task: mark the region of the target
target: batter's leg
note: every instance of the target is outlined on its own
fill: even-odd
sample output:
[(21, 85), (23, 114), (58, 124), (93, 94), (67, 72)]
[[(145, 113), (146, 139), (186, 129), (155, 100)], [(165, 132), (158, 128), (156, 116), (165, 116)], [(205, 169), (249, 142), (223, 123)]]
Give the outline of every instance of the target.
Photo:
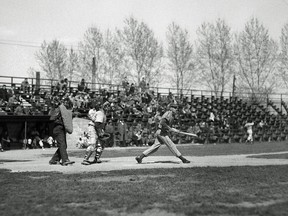
[(170, 138), (169, 136), (159, 136), (159, 139), (163, 141), (172, 153), (177, 157), (184, 163), (189, 163), (191, 162), (186, 159), (186, 157), (185, 159), (179, 151), (174, 143)]
[(145, 157), (150, 156), (148, 155), (152, 154), (158, 150), (161, 145), (161, 144), (157, 137), (156, 138), (153, 145), (151, 146), (146, 150), (139, 156), (138, 156), (135, 158), (138, 163), (142, 163), (142, 159)]

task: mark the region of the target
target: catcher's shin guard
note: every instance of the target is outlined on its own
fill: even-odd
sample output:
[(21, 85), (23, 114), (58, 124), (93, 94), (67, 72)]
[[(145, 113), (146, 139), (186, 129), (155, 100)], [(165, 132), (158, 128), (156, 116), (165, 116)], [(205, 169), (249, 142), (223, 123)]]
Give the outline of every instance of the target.
[(85, 165), (91, 164), (89, 162), (89, 159), (93, 152), (91, 151), (86, 151), (82, 164)]
[(95, 158), (93, 162), (96, 163), (101, 163), (100, 157), (101, 157), (103, 150), (103, 148), (101, 144), (99, 143), (97, 143), (96, 148)]

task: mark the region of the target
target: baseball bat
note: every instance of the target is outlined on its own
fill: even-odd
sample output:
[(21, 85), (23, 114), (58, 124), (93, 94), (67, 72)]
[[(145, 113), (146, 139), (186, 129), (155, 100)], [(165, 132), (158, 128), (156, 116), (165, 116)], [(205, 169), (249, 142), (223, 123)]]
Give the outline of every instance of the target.
[(180, 134), (181, 134), (194, 137), (198, 137), (196, 134), (184, 132), (182, 131), (177, 132)]

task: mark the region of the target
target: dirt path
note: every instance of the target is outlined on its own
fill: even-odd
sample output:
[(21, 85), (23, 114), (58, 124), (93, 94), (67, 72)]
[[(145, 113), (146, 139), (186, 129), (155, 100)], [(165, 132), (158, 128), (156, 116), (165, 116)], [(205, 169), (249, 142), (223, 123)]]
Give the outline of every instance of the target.
[[(218, 166), (218, 167), (237, 166), (253, 166), (276, 165), (281, 165), (288, 164), (288, 159), (274, 159), (256, 158), (248, 157), (252, 154), (233, 155), (209, 156), (198, 157), (194, 156), (186, 156), (192, 162), (189, 164), (183, 164), (176, 157), (170, 156), (151, 156), (144, 159), (142, 164), (137, 164), (135, 160), (134, 156), (129, 157), (103, 158), (103, 163), (86, 166), (81, 165), (82, 158), (70, 157), (70, 160), (75, 161), (75, 164), (69, 166), (51, 165), (48, 164), (49, 158), (47, 155), (52, 155), (55, 151), (55, 149), (47, 149), (44, 151), (40, 149), (34, 150), (15, 150), (0, 152), (0, 169), (7, 169), (12, 171), (10, 172), (61, 172), (67, 174), (98, 171), (107, 171), (125, 169), (140, 169), (163, 168), (197, 167)], [(278, 152), (276, 153), (268, 153), (271, 154), (288, 153), (288, 152)], [(267, 153), (263, 153), (262, 155), (267, 155)]]

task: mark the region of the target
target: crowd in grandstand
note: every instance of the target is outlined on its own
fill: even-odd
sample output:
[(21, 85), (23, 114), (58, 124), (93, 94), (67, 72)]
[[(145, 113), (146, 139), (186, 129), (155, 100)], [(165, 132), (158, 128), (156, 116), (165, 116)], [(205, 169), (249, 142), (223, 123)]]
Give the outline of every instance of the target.
[[(56, 97), (64, 101), (73, 111), (75, 116), (83, 117), (87, 114), (91, 102), (95, 101), (103, 103), (108, 102), (110, 105), (108, 110), (106, 110), (107, 119), (106, 132), (109, 133), (111, 138), (107, 142), (107, 146), (151, 145), (155, 138), (153, 132), (159, 121), (160, 116), (166, 111), (167, 105), (172, 104), (177, 105), (177, 116), (173, 126), (181, 130), (197, 134), (200, 137), (195, 141), (216, 143), (221, 138), (223, 142), (229, 141), (231, 129), (237, 130), (239, 134), (245, 135), (245, 130), (244, 126), (246, 121), (255, 121), (254, 127), (263, 128), (267, 125), (266, 118), (254, 119), (247, 119), (252, 116), (242, 116), (242, 122), (235, 121), (235, 117), (238, 113), (237, 109), (230, 104), (226, 103), (223, 98), (213, 100), (200, 98), (188, 97), (182, 95), (178, 96), (171, 93), (165, 95), (157, 94), (149, 88), (149, 83), (146, 83), (144, 77), (141, 81), (138, 86), (128, 82), (126, 77), (122, 83), (122, 88), (116, 92), (102, 89), (97, 92), (89, 90), (83, 78), (76, 89), (68, 88), (68, 79), (63, 79), (54, 87), (49, 91), (31, 91), (29, 83), (26, 78), (22, 83), (21, 86), (17, 88), (13, 85), (9, 88), (4, 84), (0, 90), (0, 115), (49, 115), (50, 102)], [(191, 143), (196, 139), (186, 136), (174, 134), (171, 138), (176, 143)], [(50, 136), (46, 136), (37, 138), (34, 144), (30, 145), (30, 148), (34, 148), (41, 147), (38, 142), (46, 139)], [(85, 135), (78, 140), (79, 147), (82, 146)], [(36, 136), (29, 131), (31, 138)], [(199, 99), (203, 103), (199, 106)], [(222, 105), (218, 104), (221, 99)], [(24, 148), (28, 148), (25, 144)]]

